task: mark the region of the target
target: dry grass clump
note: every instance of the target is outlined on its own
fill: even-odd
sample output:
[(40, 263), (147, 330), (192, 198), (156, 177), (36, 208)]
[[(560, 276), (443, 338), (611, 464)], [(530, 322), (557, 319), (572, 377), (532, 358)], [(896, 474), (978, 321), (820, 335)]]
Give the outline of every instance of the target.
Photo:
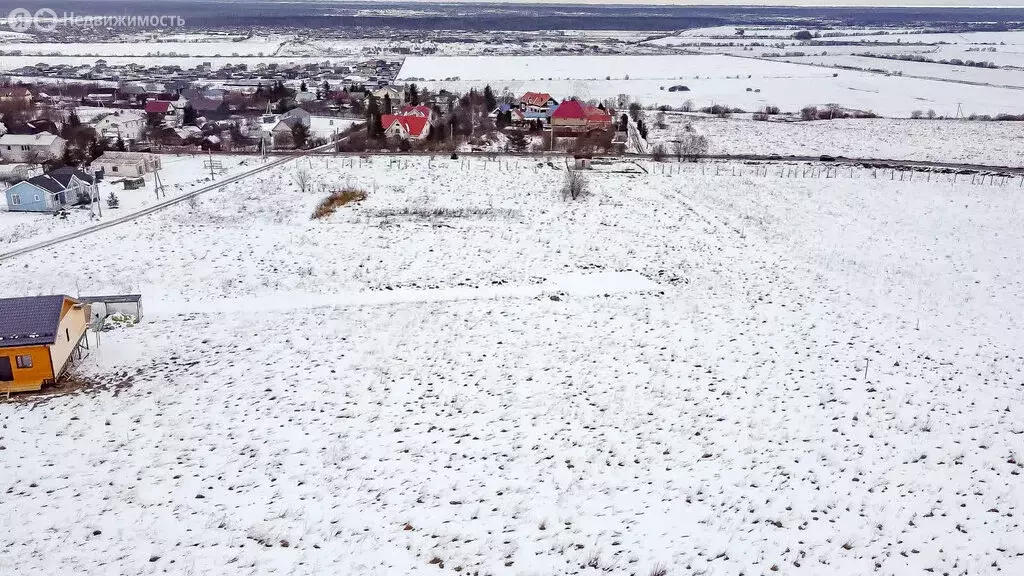
[(365, 200), (368, 194), (363, 190), (355, 188), (345, 188), (332, 191), (316, 208), (312, 216), (313, 219), (320, 219), (328, 216), (332, 214), (340, 207), (350, 203)]

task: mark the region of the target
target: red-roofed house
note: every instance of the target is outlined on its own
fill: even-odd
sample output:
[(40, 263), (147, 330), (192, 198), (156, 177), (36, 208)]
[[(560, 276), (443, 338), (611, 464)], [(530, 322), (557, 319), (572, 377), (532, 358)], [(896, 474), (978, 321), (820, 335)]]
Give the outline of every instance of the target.
[(565, 133), (581, 133), (596, 130), (608, 130), (612, 124), (612, 118), (608, 113), (596, 107), (582, 104), (574, 100), (568, 100), (561, 103), (551, 115), (551, 125), (553, 130)]
[(420, 140), (426, 138), (429, 133), (430, 125), (426, 117), (414, 115), (383, 115), (381, 118), (381, 123), (386, 136), (414, 140)]
[(187, 100), (180, 99), (176, 101), (164, 100), (151, 100), (146, 102), (145, 111), (150, 120), (150, 124), (158, 124), (162, 123), (168, 126), (178, 126), (183, 122), (184, 109), (188, 104)]
[(423, 105), (414, 106), (412, 105), (405, 105), (400, 109), (399, 115), (408, 116), (416, 116), (425, 118), (429, 121), (432, 120), (433, 112), (429, 106)]
[(584, 113), (587, 123), (588, 130), (596, 130), (594, 129), (606, 130), (611, 128), (613, 123), (612, 116), (604, 110), (595, 106), (588, 105), (584, 107)]
[(552, 108), (558, 105), (558, 101), (553, 98), (550, 94), (544, 93), (526, 92), (519, 99), (520, 108), (525, 111), (537, 113), (541, 112), (546, 113)]
[(151, 100), (146, 103), (145, 110), (147, 113), (158, 114), (167, 114), (173, 111), (173, 108), (170, 101)]

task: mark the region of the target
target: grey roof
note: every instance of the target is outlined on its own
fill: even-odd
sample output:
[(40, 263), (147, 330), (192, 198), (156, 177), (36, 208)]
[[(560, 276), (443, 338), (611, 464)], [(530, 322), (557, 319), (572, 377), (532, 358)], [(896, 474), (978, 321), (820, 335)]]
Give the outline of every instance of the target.
[(62, 185), (60, 182), (46, 174), (33, 177), (27, 180), (27, 182), (40, 188), (55, 194), (62, 192), (66, 190), (66, 186)]
[(72, 176), (76, 177), (83, 182), (90, 184), (94, 183), (92, 177), (84, 172), (75, 168), (67, 166), (65, 166), (48, 172), (45, 174), (58, 181), (66, 188), (70, 185)]
[(98, 302), (111, 303), (118, 303), (137, 302), (141, 301), (142, 296), (139, 294), (126, 294), (122, 295), (92, 296), (81, 297), (77, 298), (78, 301), (84, 303), (94, 303)]
[(66, 296), (61, 295), (8, 298), (0, 299), (0, 348), (20, 346), (48, 345), (55, 343), (55, 333), (60, 321), (60, 313)]

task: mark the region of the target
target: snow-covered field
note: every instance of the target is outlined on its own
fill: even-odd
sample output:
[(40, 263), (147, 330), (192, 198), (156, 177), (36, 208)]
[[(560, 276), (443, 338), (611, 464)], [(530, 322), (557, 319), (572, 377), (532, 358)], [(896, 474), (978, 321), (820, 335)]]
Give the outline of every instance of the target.
[[(874, 69), (885, 70), (891, 73), (911, 76), (988, 84), (999, 86), (1012, 86), (1024, 89), (1024, 74), (1024, 70), (959, 66), (928, 62), (921, 62), (852, 55), (829, 55), (823, 56), (788, 57), (786, 61), (832, 66), (849, 66), (865, 69)], [(953, 57), (965, 60), (991, 61), (987, 53), (966, 53)], [(930, 54), (923, 55), (933, 59), (941, 59), (941, 56)], [(1024, 101), (1024, 90), (1020, 92), (1020, 98)], [(861, 52), (872, 52), (870, 49)]]
[[(941, 115), (955, 115), (958, 104), (981, 115), (1011, 112), (1020, 108), (1021, 91), (1004, 88), (958, 84), (853, 71), (715, 54), (701, 55), (637, 56), (536, 56), (414, 57), (406, 58), (398, 80), (425, 80), (424, 85), (463, 91), (489, 82), (496, 91), (507, 90), (517, 94), (527, 90), (547, 91), (560, 98), (574, 96), (597, 99), (616, 98), (622, 93), (649, 105), (659, 104), (678, 106), (689, 100), (699, 107), (722, 104), (753, 111), (767, 105), (779, 106), (785, 111), (796, 111), (809, 104), (819, 105), (834, 103), (891, 117), (909, 117), (914, 110), (933, 108)], [(685, 85), (691, 91), (669, 92), (670, 86)]]
[[(0, 573), (437, 574), (650, 574), (660, 565), (671, 574), (1017, 574), (1024, 570), (1019, 508), (1022, 498), (1024, 335), (1015, 311), (1024, 308), (1022, 198), (1018, 188), (869, 178), (788, 179), (754, 176), (750, 166), (736, 164), (739, 176), (706, 176), (692, 164), (676, 176), (653, 175), (627, 162), (590, 174), (594, 195), (580, 202), (561, 201), (558, 164), (377, 158), (302, 160), (317, 177), (306, 194), (292, 184), (296, 163), (89, 238), (87, 257), (63, 248), (6, 262), (0, 295), (142, 290), (148, 316), (135, 328), (107, 333), (82, 372), (106, 388), (37, 402), (0, 404), (0, 444), (5, 465), (0, 513), (9, 529), (0, 534)], [(319, 222), (308, 218), (325, 189), (347, 184), (367, 188), (370, 198)]]
[(679, 139), (687, 124), (708, 138), (710, 153), (727, 154), (831, 155), (858, 158), (893, 159), (943, 162), (974, 163), (1001, 166), (1021, 166), (1024, 161), (1024, 128), (1019, 122), (972, 122), (960, 120), (852, 119), (805, 122), (762, 122), (739, 118), (723, 119), (676, 113), (666, 114), (666, 128), (660, 130), (655, 123), (656, 116), (648, 112), (649, 141), (653, 144), (670, 142)]

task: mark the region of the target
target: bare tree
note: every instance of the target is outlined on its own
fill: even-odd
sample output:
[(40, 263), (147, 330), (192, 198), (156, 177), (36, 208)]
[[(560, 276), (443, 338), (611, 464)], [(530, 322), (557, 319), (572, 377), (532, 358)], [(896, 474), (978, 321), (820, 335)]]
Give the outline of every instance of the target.
[(680, 161), (685, 160), (695, 161), (708, 153), (709, 145), (706, 137), (692, 132), (687, 132), (680, 138), (673, 142), (673, 151), (676, 159)]
[(300, 189), (303, 194), (308, 190), (312, 181), (312, 175), (308, 167), (300, 163), (295, 169), (293, 175), (293, 179), (295, 183)]
[(680, 163), (685, 155), (685, 143), (681, 140), (677, 140), (672, 143), (672, 147), (674, 155), (677, 161)]
[(566, 173), (562, 191), (563, 199), (569, 199), (576, 200), (588, 194), (589, 192), (589, 183), (585, 175), (581, 172), (570, 167)]

